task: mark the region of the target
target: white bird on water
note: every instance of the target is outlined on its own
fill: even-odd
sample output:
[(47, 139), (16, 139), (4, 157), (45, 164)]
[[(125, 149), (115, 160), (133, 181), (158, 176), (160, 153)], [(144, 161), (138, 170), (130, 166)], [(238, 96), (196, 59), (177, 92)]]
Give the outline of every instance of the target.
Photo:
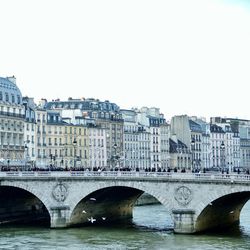
[(90, 198), (90, 200), (95, 201), (97, 200), (94, 198)]
[(82, 212), (83, 213), (87, 213), (84, 209)]
[(102, 217), (102, 220), (106, 220), (106, 217)]
[(92, 223), (96, 221), (96, 218), (95, 220), (92, 216), (91, 218), (88, 218), (88, 222), (89, 221)]

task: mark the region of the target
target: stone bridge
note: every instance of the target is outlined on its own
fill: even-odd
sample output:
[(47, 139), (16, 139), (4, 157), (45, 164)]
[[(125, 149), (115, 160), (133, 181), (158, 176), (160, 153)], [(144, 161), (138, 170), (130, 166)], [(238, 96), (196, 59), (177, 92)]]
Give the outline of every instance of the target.
[(91, 222), (100, 223), (114, 222), (132, 217), (133, 208), (136, 201), (144, 191), (156, 198), (170, 213), (174, 223), (174, 232), (179, 233), (194, 233), (218, 227), (224, 227), (239, 222), (240, 213), (243, 206), (250, 199), (250, 176), (241, 175), (204, 174), (180, 173), (108, 172), (0, 172), (0, 223), (6, 223), (19, 220), (23, 218), (30, 219), (46, 217), (52, 228), (59, 228), (83, 225)]

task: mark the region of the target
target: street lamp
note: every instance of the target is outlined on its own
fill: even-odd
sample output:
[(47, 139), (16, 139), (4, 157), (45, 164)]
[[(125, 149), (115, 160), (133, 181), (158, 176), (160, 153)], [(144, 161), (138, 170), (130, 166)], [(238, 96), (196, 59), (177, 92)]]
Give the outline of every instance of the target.
[(76, 151), (77, 141), (75, 137), (73, 141), (74, 153), (74, 158), (73, 161), (74, 159), (73, 165), (75, 169), (76, 166)]
[(25, 171), (27, 167), (28, 155), (28, 147), (26, 143), (25, 146)]
[(224, 165), (225, 151), (225, 147), (224, 142), (222, 142), (220, 147), (221, 151), (221, 166), (224, 171), (225, 163)]
[(116, 167), (117, 162), (118, 158), (117, 151), (117, 145), (116, 142), (113, 146), (114, 150), (114, 153), (112, 153), (111, 158), (111, 163), (112, 167)]
[(193, 153), (195, 146), (195, 141), (193, 137), (191, 140), (191, 155), (192, 153), (191, 162), (192, 160), (191, 165), (191, 173), (193, 170), (194, 164), (195, 162), (195, 158), (194, 160), (195, 156), (194, 158), (195, 154), (194, 151)]
[[(29, 154), (29, 146), (28, 146), (30, 142), (31, 141), (27, 139), (27, 140), (24, 141), (24, 167), (26, 171), (28, 164), (28, 163), (30, 159)], [(22, 163), (22, 167), (23, 169), (23, 165)]]
[(6, 152), (7, 164), (8, 171), (10, 167), (10, 160), (11, 156), (10, 155), (10, 151), (9, 144), (8, 144)]
[(60, 162), (61, 168), (63, 168), (64, 164), (64, 156), (65, 150), (63, 147), (60, 152), (61, 161)]

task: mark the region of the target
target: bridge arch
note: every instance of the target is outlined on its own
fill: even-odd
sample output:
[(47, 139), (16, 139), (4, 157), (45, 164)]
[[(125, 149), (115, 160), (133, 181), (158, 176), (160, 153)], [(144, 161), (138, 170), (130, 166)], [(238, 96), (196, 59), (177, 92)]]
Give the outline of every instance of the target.
[(235, 187), (234, 186), (233, 191), (230, 186), (229, 187), (225, 187), (221, 189), (217, 189), (205, 197), (198, 205), (196, 210), (195, 227), (195, 231), (198, 232), (220, 227), (225, 227), (230, 224), (239, 223), (241, 210), (250, 198), (250, 187), (245, 188), (239, 187), (241, 186)]
[[(136, 201), (142, 193), (146, 192), (147, 193), (158, 200), (166, 209), (167, 211), (171, 211), (172, 207), (166, 197), (161, 196), (161, 192), (142, 182), (133, 182), (115, 181), (110, 182), (102, 182), (98, 184), (93, 186), (89, 186), (85, 192), (80, 192), (77, 198), (72, 202), (69, 217), (70, 218), (69, 225), (83, 224), (83, 223), (87, 222), (90, 217), (100, 218), (107, 217), (112, 214), (112, 218), (113, 217), (120, 219), (131, 218), (134, 205)], [(113, 196), (113, 198), (106, 198)], [(113, 208), (116, 207), (117, 209)]]
[[(49, 203), (46, 197), (40, 193), (39, 193), (38, 189), (32, 187), (32, 186), (23, 183), (15, 182), (7, 183), (2, 183), (2, 185), (0, 185), (0, 191), (6, 189), (11, 190), (12, 188), (18, 191), (20, 195), (20, 193), (30, 195), (28, 196), (33, 197), (38, 200), (40, 204), (43, 206), (38, 209), (46, 210), (47, 213), (49, 217), (48, 219), (50, 220), (51, 218), (51, 213), (49, 207)], [(30, 203), (31, 208), (36, 210), (39, 208), (36, 206), (37, 205), (32, 203), (31, 205)]]

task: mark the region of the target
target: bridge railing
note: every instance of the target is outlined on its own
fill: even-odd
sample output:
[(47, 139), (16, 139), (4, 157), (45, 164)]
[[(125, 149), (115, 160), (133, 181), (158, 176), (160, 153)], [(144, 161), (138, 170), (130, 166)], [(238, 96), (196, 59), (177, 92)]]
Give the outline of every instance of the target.
[(232, 181), (236, 180), (245, 181), (249, 181), (250, 179), (250, 175), (240, 174), (224, 174), (218, 173), (212, 174), (200, 174), (196, 173), (194, 175), (196, 179), (207, 179), (218, 180), (222, 180), (222, 181), (227, 179)]
[(170, 179), (189, 180), (193, 180), (197, 179), (204, 180), (216, 180), (220, 181), (230, 180), (231, 182), (236, 181), (250, 181), (250, 175), (240, 174), (232, 174), (210, 173), (193, 173), (189, 172), (185, 173), (163, 172), (146, 172), (124, 171), (100, 171), (102, 172), (94, 171), (22, 171), (24, 172), (18, 171), (10, 171), (6, 172), (0, 172), (0, 177), (15, 177), (30, 178), (28, 177), (37, 178), (60, 177), (69, 177), (73, 178), (76, 177), (99, 178), (107, 177), (132, 178), (161, 178), (159, 179), (165, 178)]

